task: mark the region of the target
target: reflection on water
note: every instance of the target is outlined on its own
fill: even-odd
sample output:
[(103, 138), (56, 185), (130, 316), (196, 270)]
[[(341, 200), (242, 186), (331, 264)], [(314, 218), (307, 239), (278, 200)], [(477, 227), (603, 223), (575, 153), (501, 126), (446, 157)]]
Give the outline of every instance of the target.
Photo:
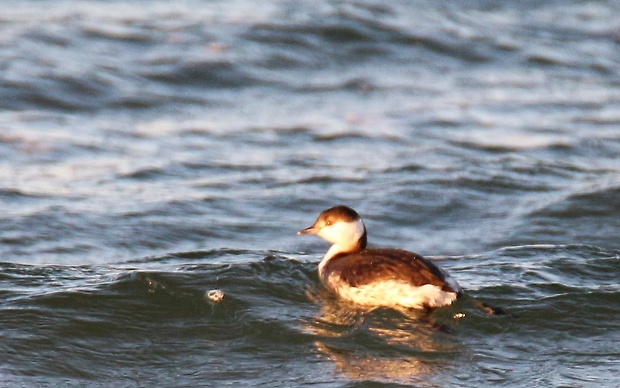
[(424, 376), (435, 374), (437, 370), (448, 366), (449, 354), (458, 352), (460, 345), (456, 337), (439, 328), (444, 326), (422, 312), (409, 310), (401, 311), (365, 308), (342, 302), (326, 296), (321, 302), (320, 315), (307, 325), (306, 329), (316, 336), (315, 346), (318, 351), (334, 363), (336, 372), (350, 380), (361, 380), (386, 381), (410, 384), (425, 381)]
[(331, 346), (323, 342), (317, 341), (316, 346), (319, 352), (320, 352), (334, 362), (337, 373), (338, 373), (351, 380), (374, 380), (407, 383), (410, 383), (422, 380), (421, 375), (430, 374), (436, 369), (435, 365), (425, 362), (414, 356), (386, 356), (382, 355), (377, 352), (366, 352), (344, 349)]

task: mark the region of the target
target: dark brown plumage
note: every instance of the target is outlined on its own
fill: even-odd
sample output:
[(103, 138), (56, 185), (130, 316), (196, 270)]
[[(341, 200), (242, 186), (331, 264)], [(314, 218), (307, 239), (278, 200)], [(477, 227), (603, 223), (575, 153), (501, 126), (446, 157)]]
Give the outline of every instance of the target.
[(327, 262), (323, 269), (324, 274), (329, 274), (340, 279), (340, 281), (352, 287), (357, 287), (380, 281), (391, 280), (399, 280), (416, 287), (428, 284), (438, 286), (444, 291), (460, 294), (461, 290), (455, 290), (448, 284), (444, 273), (430, 261), (415, 253), (399, 249), (365, 249), (358, 252), (337, 254)]

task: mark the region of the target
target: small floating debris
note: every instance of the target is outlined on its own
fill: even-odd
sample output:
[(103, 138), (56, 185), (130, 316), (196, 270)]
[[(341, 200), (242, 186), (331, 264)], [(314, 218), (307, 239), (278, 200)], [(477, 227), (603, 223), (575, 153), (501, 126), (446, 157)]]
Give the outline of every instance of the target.
[(222, 301), (224, 297), (224, 292), (218, 289), (212, 289), (214, 290), (210, 290), (205, 293), (205, 298), (209, 301), (214, 303), (218, 303)]
[(465, 313), (460, 312), (455, 314), (454, 313), (453, 319), (460, 319), (465, 317)]

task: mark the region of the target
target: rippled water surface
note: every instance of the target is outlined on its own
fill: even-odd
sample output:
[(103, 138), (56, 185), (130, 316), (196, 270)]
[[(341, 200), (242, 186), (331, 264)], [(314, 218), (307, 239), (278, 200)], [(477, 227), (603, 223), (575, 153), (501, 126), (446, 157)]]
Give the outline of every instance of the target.
[[(0, 383), (5, 386), (58, 385), (215, 386), (357, 386), (367, 382), (421, 386), (617, 386), (620, 373), (618, 334), (620, 327), (620, 27), (620, 4), (613, 1), (490, 2), (372, 1), (64, 1), (7, 0), (0, 4), (0, 355)], [(321, 287), (315, 266), (327, 247), (324, 241), (296, 236), (296, 231), (311, 224), (322, 209), (341, 203), (354, 207), (365, 218), (371, 245), (401, 247), (432, 258), (462, 284), (469, 294), (453, 306), (435, 311), (432, 318), (442, 329), (418, 317), (389, 310), (364, 311), (336, 300)], [(476, 308), (475, 298), (506, 308), (513, 316), (490, 316)], [(219, 302), (207, 298), (210, 290), (221, 290), (225, 297)]]

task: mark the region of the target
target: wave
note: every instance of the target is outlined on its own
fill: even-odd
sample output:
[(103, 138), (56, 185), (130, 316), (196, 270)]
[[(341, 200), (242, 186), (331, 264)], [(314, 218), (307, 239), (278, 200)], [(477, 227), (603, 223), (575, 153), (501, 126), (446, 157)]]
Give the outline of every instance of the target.
[[(480, 342), (501, 341), (505, 332), (531, 339), (532, 331), (554, 338), (549, 329), (576, 335), (604, 335), (613, 329), (605, 317), (618, 313), (620, 293), (617, 284), (620, 252), (593, 246), (538, 245), (509, 247), (472, 256), (434, 258), (465, 286), (470, 296), (505, 307), (519, 318), (490, 317), (474, 308), (466, 299), (436, 313), (436, 319), (454, 328), (450, 334), (438, 331), (416, 317), (389, 310), (366, 311), (339, 301), (321, 288), (314, 263), (304, 261), (305, 255), (228, 249), (183, 252), (116, 263), (108, 266), (67, 266), (0, 263), (0, 331), (2, 352), (12, 356), (1, 363), (4, 373), (16, 376), (91, 382), (128, 381), (129, 376), (146, 367), (156, 366), (174, 375), (173, 359), (183, 360), (183, 370), (195, 372), (176, 378), (188, 385), (203, 379), (220, 382), (253, 381), (252, 366), (280, 359), (295, 363), (318, 357), (332, 362), (338, 374), (354, 381), (397, 382), (408, 384), (430, 381), (471, 364), (468, 348), (480, 346)], [(525, 357), (519, 348), (501, 347), (512, 360)], [(209, 300), (210, 290), (220, 290), (224, 296), (221, 300)], [(566, 312), (587, 309), (588, 313), (565, 316)], [(251, 362), (239, 375), (235, 366)], [(546, 339), (534, 346), (550, 343)], [(464, 318), (454, 319), (459, 312)]]
[(568, 241), (579, 244), (593, 244), (615, 248), (613, 243), (618, 225), (615, 215), (620, 209), (620, 203), (618, 199), (620, 191), (614, 183), (598, 183), (584, 188), (570, 188), (555, 195), (548, 195), (540, 198), (539, 203), (531, 205), (526, 209), (521, 209), (520, 219), (507, 238), (514, 243), (521, 241), (525, 244), (536, 242), (560, 243)]
[(216, 88), (235, 88), (253, 85), (259, 85), (264, 83), (259, 79), (246, 74), (240, 66), (234, 63), (225, 61), (204, 61), (184, 62), (182, 61), (166, 68), (152, 69), (142, 72), (142, 76), (154, 81), (168, 83), (180, 86), (184, 86)]
[[(161, 316), (175, 316), (172, 310), (178, 309), (185, 314), (201, 317), (214, 305), (205, 297), (209, 290), (221, 290), (225, 296), (221, 305), (242, 306), (260, 311), (263, 303), (271, 307), (280, 306), (294, 310), (298, 308), (312, 310), (317, 298), (325, 298), (316, 271), (316, 263), (299, 261), (288, 254), (232, 249), (217, 249), (206, 251), (190, 251), (121, 262), (107, 266), (84, 265), (80, 266), (30, 265), (0, 262), (0, 279), (3, 285), (4, 302), (22, 306), (37, 306), (53, 310), (59, 306), (79, 310), (89, 305), (130, 311), (137, 305), (161, 308)], [(552, 245), (548, 244), (507, 247), (477, 255), (433, 258), (464, 283), (471, 292), (493, 295), (498, 290), (509, 294), (527, 289), (533, 295), (544, 298), (554, 295), (545, 293), (545, 287), (552, 286), (588, 293), (594, 290), (619, 292), (616, 282), (620, 251), (589, 245)]]

